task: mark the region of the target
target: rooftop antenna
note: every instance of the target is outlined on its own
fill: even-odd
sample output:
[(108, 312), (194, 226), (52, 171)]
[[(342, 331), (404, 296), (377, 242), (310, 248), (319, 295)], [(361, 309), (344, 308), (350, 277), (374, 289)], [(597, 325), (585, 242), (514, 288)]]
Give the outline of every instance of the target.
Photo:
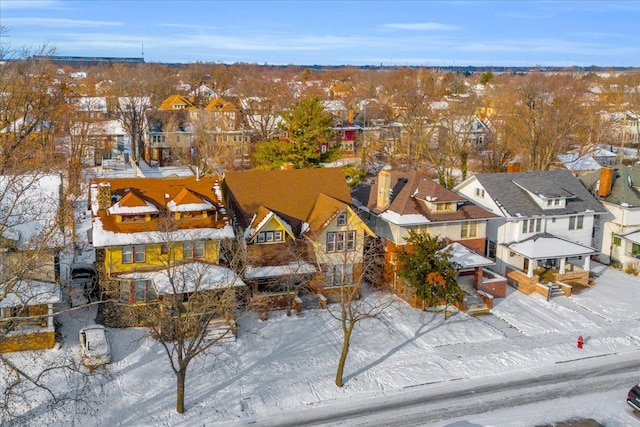
[(142, 45), (141, 56), (143, 60), (144, 58), (144, 45), (142, 42), (141, 47)]

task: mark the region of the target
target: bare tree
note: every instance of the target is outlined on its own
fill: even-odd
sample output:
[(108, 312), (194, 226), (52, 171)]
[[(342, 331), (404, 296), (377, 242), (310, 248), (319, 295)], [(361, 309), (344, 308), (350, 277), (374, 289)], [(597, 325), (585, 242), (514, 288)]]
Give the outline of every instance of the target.
[(499, 136), (519, 154), (527, 170), (547, 170), (559, 154), (566, 151), (571, 146), (580, 142), (578, 135), (584, 134), (582, 128), (588, 126), (589, 116), (583, 107), (584, 83), (569, 75), (545, 75), (538, 72), (524, 76), (515, 76), (504, 86), (503, 91), (496, 99), (499, 115), (497, 125)]
[[(394, 303), (394, 299), (384, 294), (381, 285), (371, 297), (362, 298), (363, 291), (368, 292), (378, 285), (382, 274), (383, 253), (381, 243), (377, 240), (364, 237), (364, 232), (360, 231), (361, 237), (349, 244), (349, 238), (332, 240), (330, 244), (334, 245), (329, 252), (316, 250), (318, 261), (325, 271), (325, 286), (315, 286), (327, 301), (334, 303), (328, 305), (328, 313), (339, 322), (342, 333), (342, 344), (336, 370), (335, 384), (341, 388), (344, 383), (344, 369), (351, 345), (351, 341), (356, 325), (365, 320), (376, 319), (384, 321), (382, 315), (387, 308)], [(361, 222), (357, 216), (352, 216), (347, 222), (347, 229), (352, 230), (362, 229)]]
[(419, 167), (427, 152), (434, 141), (437, 129), (436, 125), (437, 117), (432, 107), (432, 102), (439, 101), (444, 93), (444, 88), (441, 84), (441, 80), (436, 73), (422, 70), (418, 71), (407, 68), (397, 71), (389, 77), (386, 88), (390, 102), (396, 111), (396, 120), (403, 125), (406, 136), (403, 141), (404, 145), (398, 152), (394, 153), (394, 157), (401, 157), (400, 161), (406, 169), (415, 169)]
[[(82, 370), (77, 361), (67, 354), (47, 358), (45, 363), (37, 353), (16, 358), (7, 352), (54, 346), (55, 328), (53, 317), (67, 310), (59, 306), (61, 290), (56, 272), (56, 259), (59, 248), (64, 244), (62, 227), (64, 213), (60, 209), (62, 196), (59, 192), (62, 182), (59, 175), (33, 174), (0, 176), (0, 369), (3, 373), (0, 377), (0, 390), (3, 396), (0, 400), (0, 422), (23, 423), (34, 417), (33, 411), (43, 402), (49, 403), (50, 411), (62, 411), (66, 402), (71, 401), (79, 405), (91, 405), (92, 397), (82, 394), (91, 381), (86, 370)], [(72, 383), (61, 389), (59, 384), (52, 383), (51, 379), (58, 371), (64, 371), (67, 379)]]
[[(157, 269), (150, 273), (140, 273), (141, 292), (145, 294), (145, 304), (129, 305), (132, 292), (129, 284), (123, 285), (116, 276), (111, 278), (111, 284), (107, 292), (112, 299), (122, 301), (110, 309), (108, 316), (119, 316), (125, 324), (141, 324), (148, 327), (151, 336), (160, 343), (164, 350), (170, 367), (176, 378), (176, 411), (182, 414), (185, 410), (185, 391), (188, 368), (194, 359), (210, 354), (226, 340), (235, 337), (236, 327), (236, 309), (245, 285), (235, 271), (217, 264), (207, 257), (200, 259), (185, 259), (185, 254), (190, 250), (200, 250), (195, 247), (186, 247), (198, 238), (195, 229), (191, 240), (184, 242), (184, 230), (179, 230), (177, 221), (168, 213), (162, 217), (159, 229), (150, 240), (161, 243), (140, 242), (147, 245), (147, 256), (155, 261)], [(234, 246), (227, 242), (228, 247), (225, 251), (227, 259), (226, 264), (243, 269), (244, 250), (242, 246)], [(217, 253), (218, 241), (209, 241), (202, 248), (203, 253)]]
[(475, 114), (475, 97), (464, 99), (450, 103), (448, 108), (440, 112), (438, 122), (438, 144), (437, 149), (426, 150), (426, 157), (436, 172), (439, 179), (439, 183), (449, 189), (455, 185), (458, 178), (458, 170), (462, 180), (466, 179), (469, 158), (476, 149), (476, 136), (474, 132), (474, 126), (478, 120)]
[(35, 52), (27, 49), (15, 51), (6, 50), (0, 53), (5, 56), (0, 57), (2, 71), (0, 75), (0, 145), (0, 174), (38, 170), (50, 170), (55, 164), (55, 147), (56, 137), (59, 130), (58, 117), (64, 104), (65, 86), (56, 83), (55, 67), (45, 61), (34, 59), (33, 55), (50, 54), (53, 50), (45, 46)]

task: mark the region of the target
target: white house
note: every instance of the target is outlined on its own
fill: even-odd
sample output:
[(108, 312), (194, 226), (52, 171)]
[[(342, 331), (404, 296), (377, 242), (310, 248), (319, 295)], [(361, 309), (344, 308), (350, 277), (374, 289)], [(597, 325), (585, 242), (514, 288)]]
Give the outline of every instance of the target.
[[(507, 275), (511, 284), (527, 293), (537, 291), (534, 286), (540, 281), (566, 281), (587, 285), (590, 266), (590, 256), (599, 252), (592, 247), (592, 236), (595, 224), (606, 210), (602, 206), (570, 171), (566, 170), (551, 171), (483, 174), (474, 175), (459, 184), (453, 189), (484, 208), (500, 216), (501, 220), (488, 222), (487, 231), (487, 256), (496, 260), (496, 268), (499, 273)], [(551, 273), (550, 278), (545, 273)]]
[(581, 178), (585, 185), (597, 196), (609, 215), (598, 224), (595, 235), (596, 243), (601, 252), (598, 259), (602, 262), (618, 264), (626, 269), (637, 270), (640, 265), (640, 167), (618, 165), (613, 168), (603, 168), (598, 172), (587, 175)]

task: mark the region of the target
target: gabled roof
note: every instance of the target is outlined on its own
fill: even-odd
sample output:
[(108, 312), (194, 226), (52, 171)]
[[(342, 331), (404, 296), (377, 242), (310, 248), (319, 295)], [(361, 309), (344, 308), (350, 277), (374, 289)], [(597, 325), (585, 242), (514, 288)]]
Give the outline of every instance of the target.
[[(276, 212), (269, 209), (261, 205), (247, 229), (248, 233), (245, 237), (253, 238), (270, 219), (274, 219), (284, 227), (289, 235), (295, 238), (294, 232), (290, 223), (283, 218), (284, 215), (280, 215)], [(296, 228), (300, 231), (300, 220), (294, 220), (293, 223), (299, 227)]]
[(336, 203), (351, 204), (351, 197), (342, 168), (318, 168), (316, 169), (302, 169), (262, 171), (258, 170), (241, 172), (228, 172), (225, 176), (225, 183), (238, 225), (245, 229), (249, 227), (255, 214), (259, 212), (262, 206), (274, 212), (287, 223), (291, 225), (295, 235), (299, 235), (313, 213), (315, 223), (320, 223), (320, 218), (325, 218), (332, 214)]
[[(556, 170), (554, 171), (546, 171), (511, 173), (500, 173), (478, 174), (474, 176), (488, 194), (501, 208), (506, 215), (511, 217), (522, 216), (526, 217), (551, 215), (555, 216), (581, 213), (586, 211), (605, 212), (601, 204), (596, 200), (582, 183), (567, 170)], [(558, 197), (567, 197), (565, 208), (545, 210), (540, 207), (528, 192), (549, 198)]]
[[(372, 212), (380, 214), (391, 222), (404, 225), (421, 223), (455, 221), (493, 218), (498, 217), (460, 195), (449, 190), (418, 172), (414, 170), (406, 172), (392, 170), (390, 174), (391, 178), (391, 202), (388, 208), (381, 212), (377, 207), (378, 176), (370, 182), (362, 185), (355, 189), (353, 196), (358, 203)], [(426, 201), (434, 202), (459, 204), (456, 211), (431, 211)], [(408, 218), (412, 218), (409, 222), (404, 221)]]
[(187, 105), (183, 110), (197, 110), (197, 107), (190, 101), (185, 97), (181, 95), (171, 95), (163, 101), (161, 105), (158, 108), (158, 110), (163, 111), (171, 110), (172, 111), (177, 110), (181, 110), (174, 108), (174, 105)]
[(316, 202), (308, 217), (308, 221), (310, 229), (315, 230), (323, 229), (327, 224), (341, 212), (347, 208), (348, 204), (339, 200), (321, 193), (317, 197)]
[(133, 190), (127, 191), (123, 197), (117, 202), (108, 208), (107, 210), (110, 215), (125, 214), (137, 214), (158, 213), (159, 211), (155, 204), (144, 199), (139, 192), (134, 189)]
[(205, 110), (210, 111), (216, 111), (233, 112), (238, 111), (238, 108), (232, 103), (223, 99), (219, 97), (214, 99), (210, 102), (208, 104), (205, 108)]
[[(608, 196), (604, 197), (599, 196), (600, 200), (623, 207), (629, 208), (636, 207), (640, 207), (640, 167), (618, 165), (614, 167), (613, 180), (611, 192)], [(582, 181), (589, 190), (596, 194), (599, 186), (600, 176), (600, 172), (595, 172), (581, 177)]]
[(183, 188), (167, 205), (168, 209), (174, 212), (186, 212), (215, 210), (215, 206), (210, 201), (187, 188)]

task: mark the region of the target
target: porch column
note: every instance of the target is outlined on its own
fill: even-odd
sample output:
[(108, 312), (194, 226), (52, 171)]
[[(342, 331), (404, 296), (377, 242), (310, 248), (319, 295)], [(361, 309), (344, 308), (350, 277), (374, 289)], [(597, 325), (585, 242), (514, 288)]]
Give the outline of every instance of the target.
[(563, 256), (560, 260), (559, 274), (565, 274), (566, 270), (566, 258), (564, 257)]
[(583, 269), (586, 271), (590, 271), (590, 255), (586, 255), (584, 260)]
[(537, 261), (532, 259), (529, 259), (528, 257), (528, 264), (527, 277), (529, 278), (533, 278), (534, 274), (534, 270), (535, 268), (534, 263), (538, 264), (537, 263)]
[(48, 304), (48, 310), (47, 325), (48, 329), (54, 330), (54, 323), (53, 314), (54, 310), (53, 304)]
[(473, 284), (474, 289), (478, 289), (478, 286), (482, 283), (483, 271), (483, 267), (475, 267), (474, 272), (474, 286)]

